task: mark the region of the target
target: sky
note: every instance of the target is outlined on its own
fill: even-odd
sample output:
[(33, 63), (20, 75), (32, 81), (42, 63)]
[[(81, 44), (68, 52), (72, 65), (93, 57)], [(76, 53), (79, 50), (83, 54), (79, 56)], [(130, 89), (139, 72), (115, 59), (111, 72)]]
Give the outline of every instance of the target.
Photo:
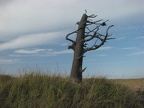
[(77, 0), (58, 0), (60, 1), (52, 0), (0, 0), (0, 72), (8, 74), (17, 74), (36, 70), (36, 71), (40, 70), (40, 72), (48, 72), (66, 75), (69, 75), (70, 73), (73, 57), (73, 52), (70, 48), (69, 50), (67, 46), (72, 44), (70, 42), (65, 40), (65, 36), (69, 33), (75, 31), (77, 28), (76, 22), (80, 20), (82, 15), (83, 15), (87, 9), (87, 15), (94, 14), (98, 16), (94, 19), (94, 21), (101, 19), (104, 21), (109, 20), (106, 25), (115, 25), (108, 31), (115, 39), (107, 41), (102, 47), (94, 51), (88, 52), (85, 55), (83, 63), (83, 68), (87, 67), (86, 71), (83, 74), (84, 77), (103, 76), (110, 78), (144, 78), (144, 13), (143, 0)]

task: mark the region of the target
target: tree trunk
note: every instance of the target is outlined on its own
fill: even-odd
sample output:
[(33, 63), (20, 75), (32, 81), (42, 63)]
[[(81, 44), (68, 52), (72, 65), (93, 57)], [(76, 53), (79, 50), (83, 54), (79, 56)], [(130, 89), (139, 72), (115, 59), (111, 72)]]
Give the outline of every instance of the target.
[(88, 15), (84, 14), (83, 15), (78, 25), (79, 25), (78, 28), (78, 30), (76, 40), (76, 44), (74, 48), (74, 54), (72, 66), (70, 78), (71, 78), (72, 82), (81, 83), (82, 81), (82, 74), (83, 70), (82, 68), (83, 58), (84, 50), (83, 48), (84, 44), (83, 46), (84, 42), (81, 40), (84, 40), (85, 36), (85, 30), (87, 18), (87, 16)]
[[(101, 47), (107, 40), (114, 39), (114, 38), (109, 37), (112, 35), (109, 35), (108, 30), (114, 25), (109, 26), (106, 30), (106, 33), (104, 34), (102, 34), (98, 32), (101, 26), (106, 26), (107, 19), (105, 22), (100, 22), (103, 20), (91, 21), (91, 18), (95, 18), (97, 16), (93, 14), (89, 16), (88, 17), (85, 12), (82, 17), (80, 21), (81, 22), (75, 23), (78, 24), (78, 28), (77, 30), (70, 33), (66, 35), (66, 40), (72, 42), (72, 45), (68, 46), (68, 49), (72, 49), (74, 52), (73, 61), (71, 71), (70, 78), (72, 82), (81, 83), (82, 81), (82, 74), (86, 68), (82, 69), (83, 59), (84, 52), (85, 54), (88, 50), (89, 51), (95, 50)], [(86, 42), (93, 41), (91, 40), (95, 40), (95, 42), (91, 47), (87, 46)], [(76, 41), (68, 37), (73, 34), (75, 33), (77, 34), (76, 39)], [(87, 26), (92, 26), (90, 25), (96, 26), (92, 29)]]

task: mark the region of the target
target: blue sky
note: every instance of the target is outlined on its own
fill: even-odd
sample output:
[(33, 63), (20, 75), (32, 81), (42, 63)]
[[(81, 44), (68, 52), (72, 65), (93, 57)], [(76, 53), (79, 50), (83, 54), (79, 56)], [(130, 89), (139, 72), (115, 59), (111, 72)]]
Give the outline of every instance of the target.
[(84, 72), (84, 76), (105, 76), (109, 78), (144, 78), (144, 19), (144, 6), (143, 8), (144, 1), (142, 0), (136, 1), (138, 0), (91, 0), (87, 1), (81, 0), (62, 0), (58, 1), (54, 0), (0, 0), (0, 71), (6, 73), (13, 74), (22, 73), (22, 70), (34, 70), (38, 68), (42, 71), (48, 71), (65, 74), (69, 75), (70, 73), (73, 56), (73, 51), (67, 49), (67, 46), (71, 44), (71, 43), (65, 40), (65, 36), (69, 33), (76, 30), (77, 28), (76, 22), (79, 21), (86, 8), (88, 15), (94, 14), (99, 15), (94, 19), (96, 20), (102, 19), (110, 21), (106, 25), (116, 25), (108, 31), (113, 35), (116, 39), (108, 41), (104, 46), (97, 50), (85, 53), (86, 57), (84, 59), (83, 67), (87, 67), (86, 71)]

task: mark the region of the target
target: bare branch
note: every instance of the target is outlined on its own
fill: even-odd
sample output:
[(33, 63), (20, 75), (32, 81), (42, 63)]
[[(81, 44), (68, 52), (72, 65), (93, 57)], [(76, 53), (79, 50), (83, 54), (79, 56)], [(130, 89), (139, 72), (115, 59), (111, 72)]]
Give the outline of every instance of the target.
[(97, 23), (103, 20), (102, 18), (101, 20), (95, 21), (93, 22), (88, 20), (86, 23), (86, 26), (92, 25), (96, 25), (100, 23)]
[(85, 8), (85, 14), (87, 14), (87, 10)]
[(78, 26), (79, 24), (79, 22), (77, 22), (75, 25), (77, 24)]
[(84, 68), (84, 70), (83, 68), (81, 72), (83, 73), (86, 69), (87, 67)]
[[(68, 40), (72, 42), (73, 43), (77, 43), (75, 41), (69, 38), (68, 37), (73, 34), (78, 32), (79, 30), (83, 28), (82, 26), (80, 29), (79, 27), (79, 29), (68, 34), (67, 33), (66, 40)], [(80, 22), (75, 23), (78, 24)]]
[(70, 40), (68, 41), (72, 42), (72, 45), (68, 46), (68, 49), (72, 49), (75, 50), (76, 41), (72, 40), (73, 39), (68, 38), (69, 36), (75, 33), (77, 33), (77, 29), (76, 31), (70, 33), (66, 36), (66, 40)]
[[(91, 31), (87, 26), (86, 28), (90, 33)], [(88, 35), (88, 32), (87, 33)]]
[(100, 20), (95, 21), (95, 23), (102, 21), (104, 19), (100, 19)]
[(65, 38), (67, 39), (65, 40), (68, 40), (73, 43), (75, 43), (77, 42), (69, 38), (68, 37), (73, 34), (78, 32), (79, 30), (83, 28), (82, 26), (80, 29), (79, 27), (79, 29), (68, 34), (67, 35)]
[(106, 21), (101, 23), (101, 26), (106, 26), (106, 22), (110, 20), (106, 20)]
[(88, 34), (84, 36), (86, 37), (85, 38), (94, 36), (90, 34)]
[(97, 36), (97, 38), (101, 40), (101, 43), (98, 45), (97, 46), (95, 41), (95, 43), (92, 47), (88, 48), (85, 49), (84, 53), (88, 51), (95, 50), (101, 47), (106, 41), (107, 40), (111, 39), (107, 37), (109, 36), (108, 33), (109, 28), (110, 28), (115, 25), (112, 25), (108, 27), (106, 31), (106, 35), (105, 35), (104, 39), (101, 38)]
[(99, 29), (98, 27), (97, 29), (94, 33), (89, 39), (85, 39), (84, 42), (90, 41), (91, 40), (96, 37), (97, 32)]
[(90, 32), (85, 32), (86, 34), (90, 34), (91, 32), (95, 32), (96, 29), (99, 28), (100, 25), (91, 30), (87, 27), (86, 27), (89, 31)]
[(87, 17), (89, 18), (94, 18), (98, 16), (93, 14), (89, 16)]
[(114, 38), (108, 38), (105, 40), (116, 39)]
[(73, 43), (75, 43), (75, 41), (69, 38), (68, 37), (73, 34), (78, 32), (76, 31), (70, 33), (66, 36), (66, 40), (68, 40), (72, 42)]
[(72, 45), (68, 46), (68, 49), (72, 49), (75, 50), (76, 42), (72, 43)]

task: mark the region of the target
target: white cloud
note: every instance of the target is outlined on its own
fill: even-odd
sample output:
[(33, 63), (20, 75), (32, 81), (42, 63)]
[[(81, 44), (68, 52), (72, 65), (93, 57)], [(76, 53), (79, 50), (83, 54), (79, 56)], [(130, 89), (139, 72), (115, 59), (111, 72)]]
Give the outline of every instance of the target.
[(26, 50), (22, 49), (20, 50), (16, 50), (15, 53), (24, 54), (35, 54), (46, 51), (46, 49), (36, 49)]
[[(53, 0), (14, 0), (10, 2), (10, 0), (6, 0), (5, 2), (4, 0), (0, 2), (6, 4), (8, 4), (0, 7), (0, 16), (1, 14), (0, 21), (0, 39), (1, 41), (5, 41), (5, 43), (0, 43), (0, 51), (9, 49), (13, 49), (29, 47), (38, 45), (42, 45), (47, 43), (50, 44), (55, 42), (55, 40), (62, 36), (64, 37), (67, 33), (61, 33), (57, 31), (64, 31), (73, 27), (77, 28), (74, 24), (78, 21), (83, 13), (84, 13), (85, 7), (87, 8), (88, 14), (94, 14), (92, 13), (98, 14), (98, 20), (100, 16), (100, 18), (111, 19), (117, 19), (123, 17), (127, 17), (131, 15), (134, 15), (139, 12), (143, 12), (144, 8), (143, 7), (143, 2), (138, 2), (137, 0), (129, 1), (131, 0), (124, 1), (126, 0), (117, 1), (113, 0), (109, 0), (107, 1), (107, 5), (103, 5), (105, 2), (105, 0), (99, 0), (97, 1), (93, 0), (89, 1), (75, 0), (68, 0), (70, 1), (64, 0), (59, 1)], [(24, 34), (29, 34), (27, 35), (22, 35)], [(81, 7), (79, 4), (81, 4), (82, 3)], [(73, 7), (77, 7), (78, 8), (73, 8)]]
[[(10, 55), (11, 56), (18, 56), (16, 57), (20, 56), (18, 57), (23, 56), (54, 56), (64, 54), (70, 54), (74, 52), (71, 50), (65, 49), (67, 50), (61, 50), (57, 51), (53, 49), (40, 49), (36, 48), (38, 49), (34, 48), (36, 49), (22, 49), (14, 51), (16, 54)], [(20, 54), (24, 54), (25, 55), (20, 55)]]
[(122, 48), (120, 49), (127, 50), (134, 50), (139, 48), (135, 47), (124, 47), (126, 48)]
[[(130, 17), (128, 16), (134, 15), (138, 13), (143, 13), (144, 9), (143, 7), (144, 1), (138, 2), (140, 1), (134, 0), (133, 1), (127, 0), (116, 1), (114, 0), (106, 0), (108, 1), (102, 0), (92, 0), (88, 1), (78, 0), (63, 0), (59, 1), (53, 0), (13, 0), (12, 2), (5, 6), (0, 7), (0, 13), (1, 17), (0, 18), (0, 39), (7, 40), (17, 36), (17, 34), (29, 33), (33, 33), (47, 31), (55, 31), (63, 29), (67, 29), (68, 26), (69, 28), (69, 24), (73, 24), (79, 20), (85, 9), (87, 9), (89, 15), (90, 14), (94, 14), (92, 13), (98, 14), (98, 17), (112, 20), (113, 19), (117, 19), (125, 17)], [(107, 5), (104, 5), (105, 2), (107, 2)], [(7, 0), (5, 1), (9, 1), (11, 0)]]
[[(65, 26), (69, 23), (75, 19), (77, 19), (73, 15), (69, 14), (69, 12), (64, 9), (65, 5), (70, 5), (71, 2), (70, 1), (66, 2), (68, 1), (55, 2), (51, 0), (28, 0), (22, 1), (24, 0), (15, 0), (14, 2), (7, 6), (0, 9), (0, 16), (1, 14), (0, 21), (1, 24), (0, 29), (0, 39), (15, 37), (15, 35), (25, 33), (31, 33), (47, 31), (49, 32), (53, 31), (57, 31), (62, 29), (65, 28), (66, 30)], [(78, 20), (74, 20), (76, 21)]]
[(21, 60), (19, 59), (4, 59), (0, 58), (0, 64), (12, 64), (17, 63)]
[[(118, 40), (125, 39), (124, 35), (130, 37), (130, 43), (132, 38), (133, 40), (133, 36), (128, 33), (130, 31), (139, 33), (138, 36), (143, 36), (141, 31), (141, 24), (135, 22), (142, 22), (142, 18), (144, 17), (143, 11), (144, 13), (144, 0), (99, 0), (50, 0), (0, 0), (0, 42), (0, 51), (1, 55), (7, 58), (6, 56), (11, 55), (10, 57), (14, 56), (20, 58), (23, 56), (29, 57), (36, 56), (55, 56), (61, 54), (71, 54), (74, 52), (71, 50), (61, 50), (56, 47), (52, 46), (51, 49), (47, 49), (43, 51), (38, 50), (37, 47), (44, 48), (47, 48), (43, 45), (55, 44), (56, 43), (62, 47), (60, 43), (63, 43), (61, 39), (65, 40), (64, 37), (66, 34), (76, 29), (77, 29), (76, 22), (80, 20), (81, 16), (84, 12), (85, 9), (87, 9), (87, 15), (94, 14), (99, 15), (95, 20), (103, 19), (105, 20), (109, 19), (110, 21), (106, 24), (110, 23), (114, 24), (116, 28), (113, 28), (112, 31), (115, 29), (114, 33), (112, 33), (115, 37), (124, 36)], [(0, 59), (0, 63), (11, 63), (18, 62), (18, 59)], [(112, 47), (102, 47), (97, 50), (108, 50), (112, 51)], [(138, 55), (143, 54), (143, 52), (137, 52), (133, 55)], [(115, 47), (118, 45), (124, 44), (118, 42)], [(9, 49), (18, 51), (14, 53)], [(117, 53), (118, 59), (121, 53)], [(31, 62), (28, 58), (26, 62)], [(132, 28), (136, 27), (137, 29)], [(103, 56), (105, 55), (100, 55)]]
[(140, 55), (144, 55), (144, 51), (138, 51), (140, 52), (136, 52), (129, 54), (129, 56), (133, 56)]
[(70, 44), (66, 43), (62, 43), (61, 46), (68, 46)]
[(48, 51), (48, 55), (55, 55), (66, 54), (70, 54), (74, 52), (71, 50), (67, 50), (69, 49), (65, 50), (55, 51), (54, 50)]
[(108, 46), (106, 47), (101, 47), (98, 49), (96, 49), (101, 51), (102, 50), (109, 50), (113, 48), (113, 47)]
[(0, 6), (4, 6), (14, 1), (12, 0), (0, 0)]
[(24, 35), (17, 38), (8, 42), (7, 42), (0, 44), (0, 51), (4, 50), (13, 49), (22, 48), (34, 46), (48, 44), (46, 45), (51, 44), (56, 44), (59, 38), (61, 38), (62, 35), (63, 37), (63, 33), (59, 32), (55, 32), (53, 33), (42, 33), (36, 34)]

